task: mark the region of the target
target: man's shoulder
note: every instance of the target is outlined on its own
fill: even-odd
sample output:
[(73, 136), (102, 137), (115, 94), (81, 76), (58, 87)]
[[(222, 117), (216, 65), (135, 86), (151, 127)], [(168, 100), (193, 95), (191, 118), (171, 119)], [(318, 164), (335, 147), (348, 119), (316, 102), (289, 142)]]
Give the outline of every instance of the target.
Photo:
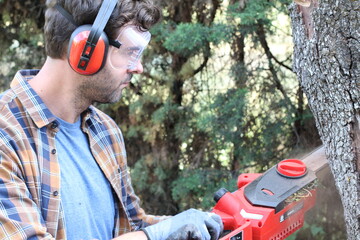
[(13, 102), (14, 98), (16, 98), (16, 96), (12, 90), (11, 89), (7, 89), (7, 90), (1, 93), (0, 94), (0, 115), (2, 111), (2, 110), (4, 107), (8, 107), (11, 102)]
[(111, 126), (118, 128), (118, 126), (116, 122), (107, 114), (98, 108), (94, 106), (91, 106), (90, 109), (95, 113), (95, 117), (96, 115), (102, 123), (105, 123)]
[(25, 115), (22, 112), (23, 110), (20, 103), (16, 100), (16, 96), (13, 91), (10, 89), (4, 92), (0, 93), (0, 146), (3, 146), (5, 144), (9, 146), (15, 144), (11, 144), (15, 138), (18, 140), (22, 138), (23, 129), (24, 127), (19, 119), (25, 120), (21, 117)]
[[(18, 109), (19, 112), (21, 108), (21, 106), (19, 106), (19, 102), (16, 101), (16, 94), (10, 89), (9, 89), (4, 92), (0, 93), (0, 117), (2, 124), (10, 124), (8, 120), (14, 117), (14, 114), (12, 109)], [(0, 127), (4, 127), (2, 126), (0, 126)]]

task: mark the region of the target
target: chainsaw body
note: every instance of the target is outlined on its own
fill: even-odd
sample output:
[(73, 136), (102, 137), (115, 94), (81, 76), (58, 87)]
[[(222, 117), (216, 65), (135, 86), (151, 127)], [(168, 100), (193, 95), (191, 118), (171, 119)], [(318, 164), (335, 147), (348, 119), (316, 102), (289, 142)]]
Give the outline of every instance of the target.
[(289, 159), (281, 162), (267, 171), (263, 174), (241, 174), (238, 178), (238, 190), (232, 193), (223, 188), (216, 192), (214, 198), (217, 203), (211, 211), (221, 216), (224, 226), (225, 235), (219, 240), (279, 240), (284, 239), (303, 226), (305, 213), (315, 205), (316, 197), (316, 178), (315, 173), (307, 169), (304, 163), (299, 160)]

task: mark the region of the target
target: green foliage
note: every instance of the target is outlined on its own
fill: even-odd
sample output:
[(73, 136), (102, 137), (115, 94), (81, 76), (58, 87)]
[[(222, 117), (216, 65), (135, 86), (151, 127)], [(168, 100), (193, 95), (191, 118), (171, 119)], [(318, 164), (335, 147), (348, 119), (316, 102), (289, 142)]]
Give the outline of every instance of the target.
[(185, 169), (181, 171), (179, 178), (175, 180), (172, 184), (172, 195), (174, 199), (180, 202), (180, 210), (184, 210), (190, 208), (198, 208), (202, 209), (207, 210), (211, 209), (215, 203), (213, 199), (213, 195), (216, 191), (222, 187), (226, 188), (230, 191), (236, 190), (236, 179), (227, 171), (222, 171), (211, 169), (201, 170), (203, 169)]
[(148, 166), (145, 161), (145, 158), (141, 158), (143, 159), (140, 159), (136, 162), (134, 167), (131, 171), (131, 174), (137, 177), (133, 177), (133, 184), (136, 186), (137, 190), (141, 192), (147, 189), (148, 189), (149, 185), (148, 184), (148, 178), (150, 175)]
[(245, 115), (244, 111), (247, 104), (246, 96), (247, 90), (243, 89), (230, 89), (224, 94), (220, 94), (216, 95), (214, 99), (214, 103), (208, 106), (208, 111), (205, 111), (202, 118), (199, 119), (198, 125), (200, 129), (211, 131), (215, 136), (219, 135), (223, 136), (221, 140), (233, 142), (235, 137), (239, 137), (233, 135), (239, 132), (239, 128), (241, 128)]
[(264, 21), (269, 22), (268, 15), (270, 10), (271, 12), (272, 3), (271, 1), (253, 0), (254, 1), (249, 1), (246, 3), (246, 7), (243, 11), (239, 11), (239, 3), (234, 4), (229, 6), (229, 13), (231, 17), (235, 18), (239, 18), (241, 22), (241, 25), (255, 25), (260, 21)]
[(170, 35), (172, 31), (176, 28), (176, 24), (174, 22), (170, 21), (163, 21), (154, 26), (150, 31), (152, 35), (152, 42), (159, 42), (162, 44)]
[(244, 9), (240, 10), (240, 3), (238, 2), (228, 7), (228, 13), (231, 18), (240, 19), (240, 25), (255, 26), (260, 22), (267, 24), (271, 24), (274, 19), (278, 13), (285, 12), (287, 11), (287, 6), (293, 1), (289, 0), (268, 1), (256, 0), (251, 1), (247, 1)]
[(42, 9), (39, 1), (20, 1), (16, 3), (8, 1), (1, 1), (0, 4), (1, 27), (0, 42), (0, 53), (1, 57), (0, 62), (0, 76), (3, 81), (0, 82), (0, 90), (8, 88), (10, 82), (15, 73), (21, 68), (39, 68), (44, 60), (44, 48), (42, 32), (43, 16), (41, 13)]
[(228, 38), (229, 32), (229, 28), (222, 24), (215, 24), (209, 27), (202, 25), (198, 23), (180, 23), (173, 32), (167, 34), (163, 45), (166, 49), (179, 55), (188, 58), (195, 55), (206, 51), (208, 44), (213, 43), (211, 44), (217, 45), (225, 39)]
[[(200, 118), (198, 118), (197, 125), (199, 129), (206, 132), (210, 137), (212, 144), (220, 151), (229, 147), (228, 144), (231, 143), (233, 155), (235, 157), (240, 155), (243, 149), (241, 147), (244, 136), (246, 134), (243, 130), (245, 122), (245, 111), (247, 103), (246, 97), (247, 91), (244, 89), (230, 89), (224, 94), (218, 94), (214, 99), (213, 103), (203, 107), (208, 110), (203, 112)], [(244, 162), (249, 162), (248, 158), (241, 160)]]
[[(211, 138), (212, 144), (219, 150), (229, 148), (229, 143), (231, 143), (231, 153), (233, 160), (238, 162), (242, 166), (247, 166), (256, 162), (260, 171), (265, 167), (269, 167), (272, 161), (280, 161), (283, 157), (283, 153), (278, 146), (286, 146), (286, 140), (289, 139), (289, 124), (286, 118), (282, 119), (280, 114), (270, 117), (265, 113), (269, 110), (262, 110), (262, 114), (254, 114), (253, 109), (249, 109), (249, 91), (244, 89), (229, 89), (226, 93), (215, 96), (213, 103), (203, 109), (207, 109), (197, 121), (197, 125), (200, 130), (207, 132)], [(273, 107), (270, 112), (276, 110), (276, 100), (272, 99), (272, 105)], [(278, 151), (273, 151), (274, 148), (278, 148)], [(278, 107), (282, 109), (283, 104)]]
[(166, 101), (165, 103), (152, 114), (152, 120), (154, 124), (159, 124), (165, 121), (165, 120), (169, 120), (174, 121), (172, 120), (176, 120), (172, 118), (178, 114), (174, 114), (180, 109), (177, 108), (179, 107), (174, 104), (173, 105), (170, 101)]
[[(157, 195), (158, 196), (164, 194), (164, 187), (161, 183), (169, 177), (169, 173), (160, 165), (153, 159), (151, 155), (147, 155), (140, 158), (135, 164), (131, 170), (131, 174), (138, 177), (133, 178), (133, 182), (136, 186), (141, 192), (146, 191), (153, 195)], [(152, 176), (151, 171), (155, 171)]]
[(322, 226), (319, 226), (315, 224), (311, 225), (310, 225), (306, 222), (305, 222), (303, 227), (302, 228), (300, 233), (300, 231), (298, 231), (293, 234), (286, 239), (289, 240), (297, 240), (299, 236), (301, 233), (302, 232), (306, 232), (308, 233), (307, 235), (308, 239), (327, 240), (333, 240), (342, 239), (337, 237), (339, 236), (330, 236), (327, 234), (325, 232)]

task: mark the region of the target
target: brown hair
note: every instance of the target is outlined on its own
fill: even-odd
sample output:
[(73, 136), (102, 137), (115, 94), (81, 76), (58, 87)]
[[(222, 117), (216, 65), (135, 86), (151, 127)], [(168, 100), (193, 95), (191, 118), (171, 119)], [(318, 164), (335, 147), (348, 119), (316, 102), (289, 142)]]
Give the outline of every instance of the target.
[[(68, 43), (72, 33), (76, 28), (72, 23), (53, 7), (57, 3), (72, 15), (78, 26), (88, 24), (93, 24), (101, 5), (102, 0), (46, 0), (47, 9), (45, 15), (45, 24), (44, 29), (46, 54), (51, 57), (59, 59), (65, 57), (67, 52)], [(130, 22), (138, 27), (142, 30), (148, 30), (159, 21), (161, 15), (159, 9), (153, 4), (152, 0), (119, 0), (104, 30), (107, 35), (110, 39), (114, 39), (119, 28)]]

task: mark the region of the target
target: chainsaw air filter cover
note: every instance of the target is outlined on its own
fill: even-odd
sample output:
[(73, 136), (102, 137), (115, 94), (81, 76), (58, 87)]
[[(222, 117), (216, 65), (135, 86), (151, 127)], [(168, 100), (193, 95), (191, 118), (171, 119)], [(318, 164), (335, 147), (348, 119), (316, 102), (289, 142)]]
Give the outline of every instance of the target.
[(278, 165), (271, 168), (262, 175), (253, 181), (245, 187), (244, 192), (246, 198), (251, 204), (264, 207), (270, 207), (275, 208), (275, 212), (282, 210), (286, 204), (284, 201), (316, 180), (316, 176), (314, 172), (306, 168), (305, 164), (302, 161), (293, 159), (282, 160)]

